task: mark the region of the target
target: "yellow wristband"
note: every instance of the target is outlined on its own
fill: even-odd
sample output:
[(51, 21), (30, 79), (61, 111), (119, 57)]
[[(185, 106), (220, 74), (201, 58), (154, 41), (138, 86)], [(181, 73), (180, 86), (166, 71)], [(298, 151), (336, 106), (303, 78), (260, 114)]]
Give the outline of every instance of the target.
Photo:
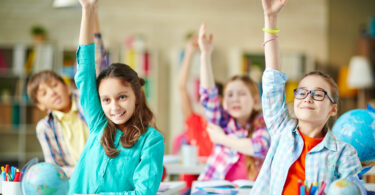
[(264, 33), (265, 32), (272, 34), (275, 34), (281, 31), (280, 30), (279, 28), (275, 29), (268, 29), (264, 28), (262, 29)]

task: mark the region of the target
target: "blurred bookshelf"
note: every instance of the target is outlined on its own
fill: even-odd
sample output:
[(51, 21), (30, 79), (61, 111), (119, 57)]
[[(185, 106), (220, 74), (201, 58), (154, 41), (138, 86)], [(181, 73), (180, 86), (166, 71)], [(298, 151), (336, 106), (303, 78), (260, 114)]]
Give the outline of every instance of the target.
[(37, 123), (46, 113), (41, 111), (30, 102), (26, 92), (26, 84), (30, 74), (48, 69), (57, 70), (59, 65), (56, 62), (56, 50), (54, 44), (48, 43), (38, 45), (14, 43), (16, 44), (0, 44), (0, 164), (7, 163), (22, 168), (28, 160), (37, 157), (42, 160), (43, 154), (39, 143), (36, 136), (35, 128)]

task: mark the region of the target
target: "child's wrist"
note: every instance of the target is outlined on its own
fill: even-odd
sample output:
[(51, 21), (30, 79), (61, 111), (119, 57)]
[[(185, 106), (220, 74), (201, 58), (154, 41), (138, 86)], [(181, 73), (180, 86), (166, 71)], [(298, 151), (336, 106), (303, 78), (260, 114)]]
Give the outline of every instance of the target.
[(276, 28), (277, 24), (277, 16), (265, 16), (265, 26), (263, 26), (267, 29), (276, 29), (277, 27)]
[(201, 56), (204, 57), (210, 57), (212, 52), (213, 51), (201, 51)]

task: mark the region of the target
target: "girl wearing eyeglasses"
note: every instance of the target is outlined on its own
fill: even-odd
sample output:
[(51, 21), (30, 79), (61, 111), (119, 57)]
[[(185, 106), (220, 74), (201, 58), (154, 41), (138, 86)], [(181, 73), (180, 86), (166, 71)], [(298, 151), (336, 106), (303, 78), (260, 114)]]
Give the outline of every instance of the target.
[(335, 81), (329, 76), (320, 72), (312, 72), (305, 75), (299, 83), (298, 87), (294, 92), (295, 96), (294, 103), (294, 112), (297, 118), (293, 119), (288, 115), (287, 107), (285, 101), (285, 84), (287, 80), (287, 76), (280, 72), (280, 64), (278, 40), (277, 16), (279, 12), (285, 5), (287, 0), (262, 0), (265, 20), (264, 33), (264, 41), (263, 45), (265, 50), (266, 68), (263, 75), (263, 84), (262, 107), (267, 128), (271, 136), (271, 146), (258, 177), (252, 190), (252, 194), (296, 194), (299, 190), (299, 182), (303, 182), (309, 187), (314, 183), (319, 185), (324, 182), (328, 185), (339, 178), (348, 178), (355, 182), (363, 190), (363, 186), (359, 182), (357, 175), (361, 169), (361, 165), (355, 149), (350, 145), (342, 142), (335, 138), (329, 130), (327, 126), (327, 122), (329, 118), (337, 114), (338, 91)]

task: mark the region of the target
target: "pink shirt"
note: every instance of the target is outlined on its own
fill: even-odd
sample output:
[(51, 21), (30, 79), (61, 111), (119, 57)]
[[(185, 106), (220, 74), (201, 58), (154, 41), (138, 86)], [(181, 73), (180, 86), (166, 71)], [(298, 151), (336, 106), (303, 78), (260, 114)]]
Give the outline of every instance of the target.
[(244, 179), (248, 180), (249, 179), (246, 168), (246, 157), (244, 154), (240, 153), (239, 154), (239, 160), (234, 164), (232, 166), (228, 171), (225, 177), (225, 180), (232, 181), (240, 179)]

